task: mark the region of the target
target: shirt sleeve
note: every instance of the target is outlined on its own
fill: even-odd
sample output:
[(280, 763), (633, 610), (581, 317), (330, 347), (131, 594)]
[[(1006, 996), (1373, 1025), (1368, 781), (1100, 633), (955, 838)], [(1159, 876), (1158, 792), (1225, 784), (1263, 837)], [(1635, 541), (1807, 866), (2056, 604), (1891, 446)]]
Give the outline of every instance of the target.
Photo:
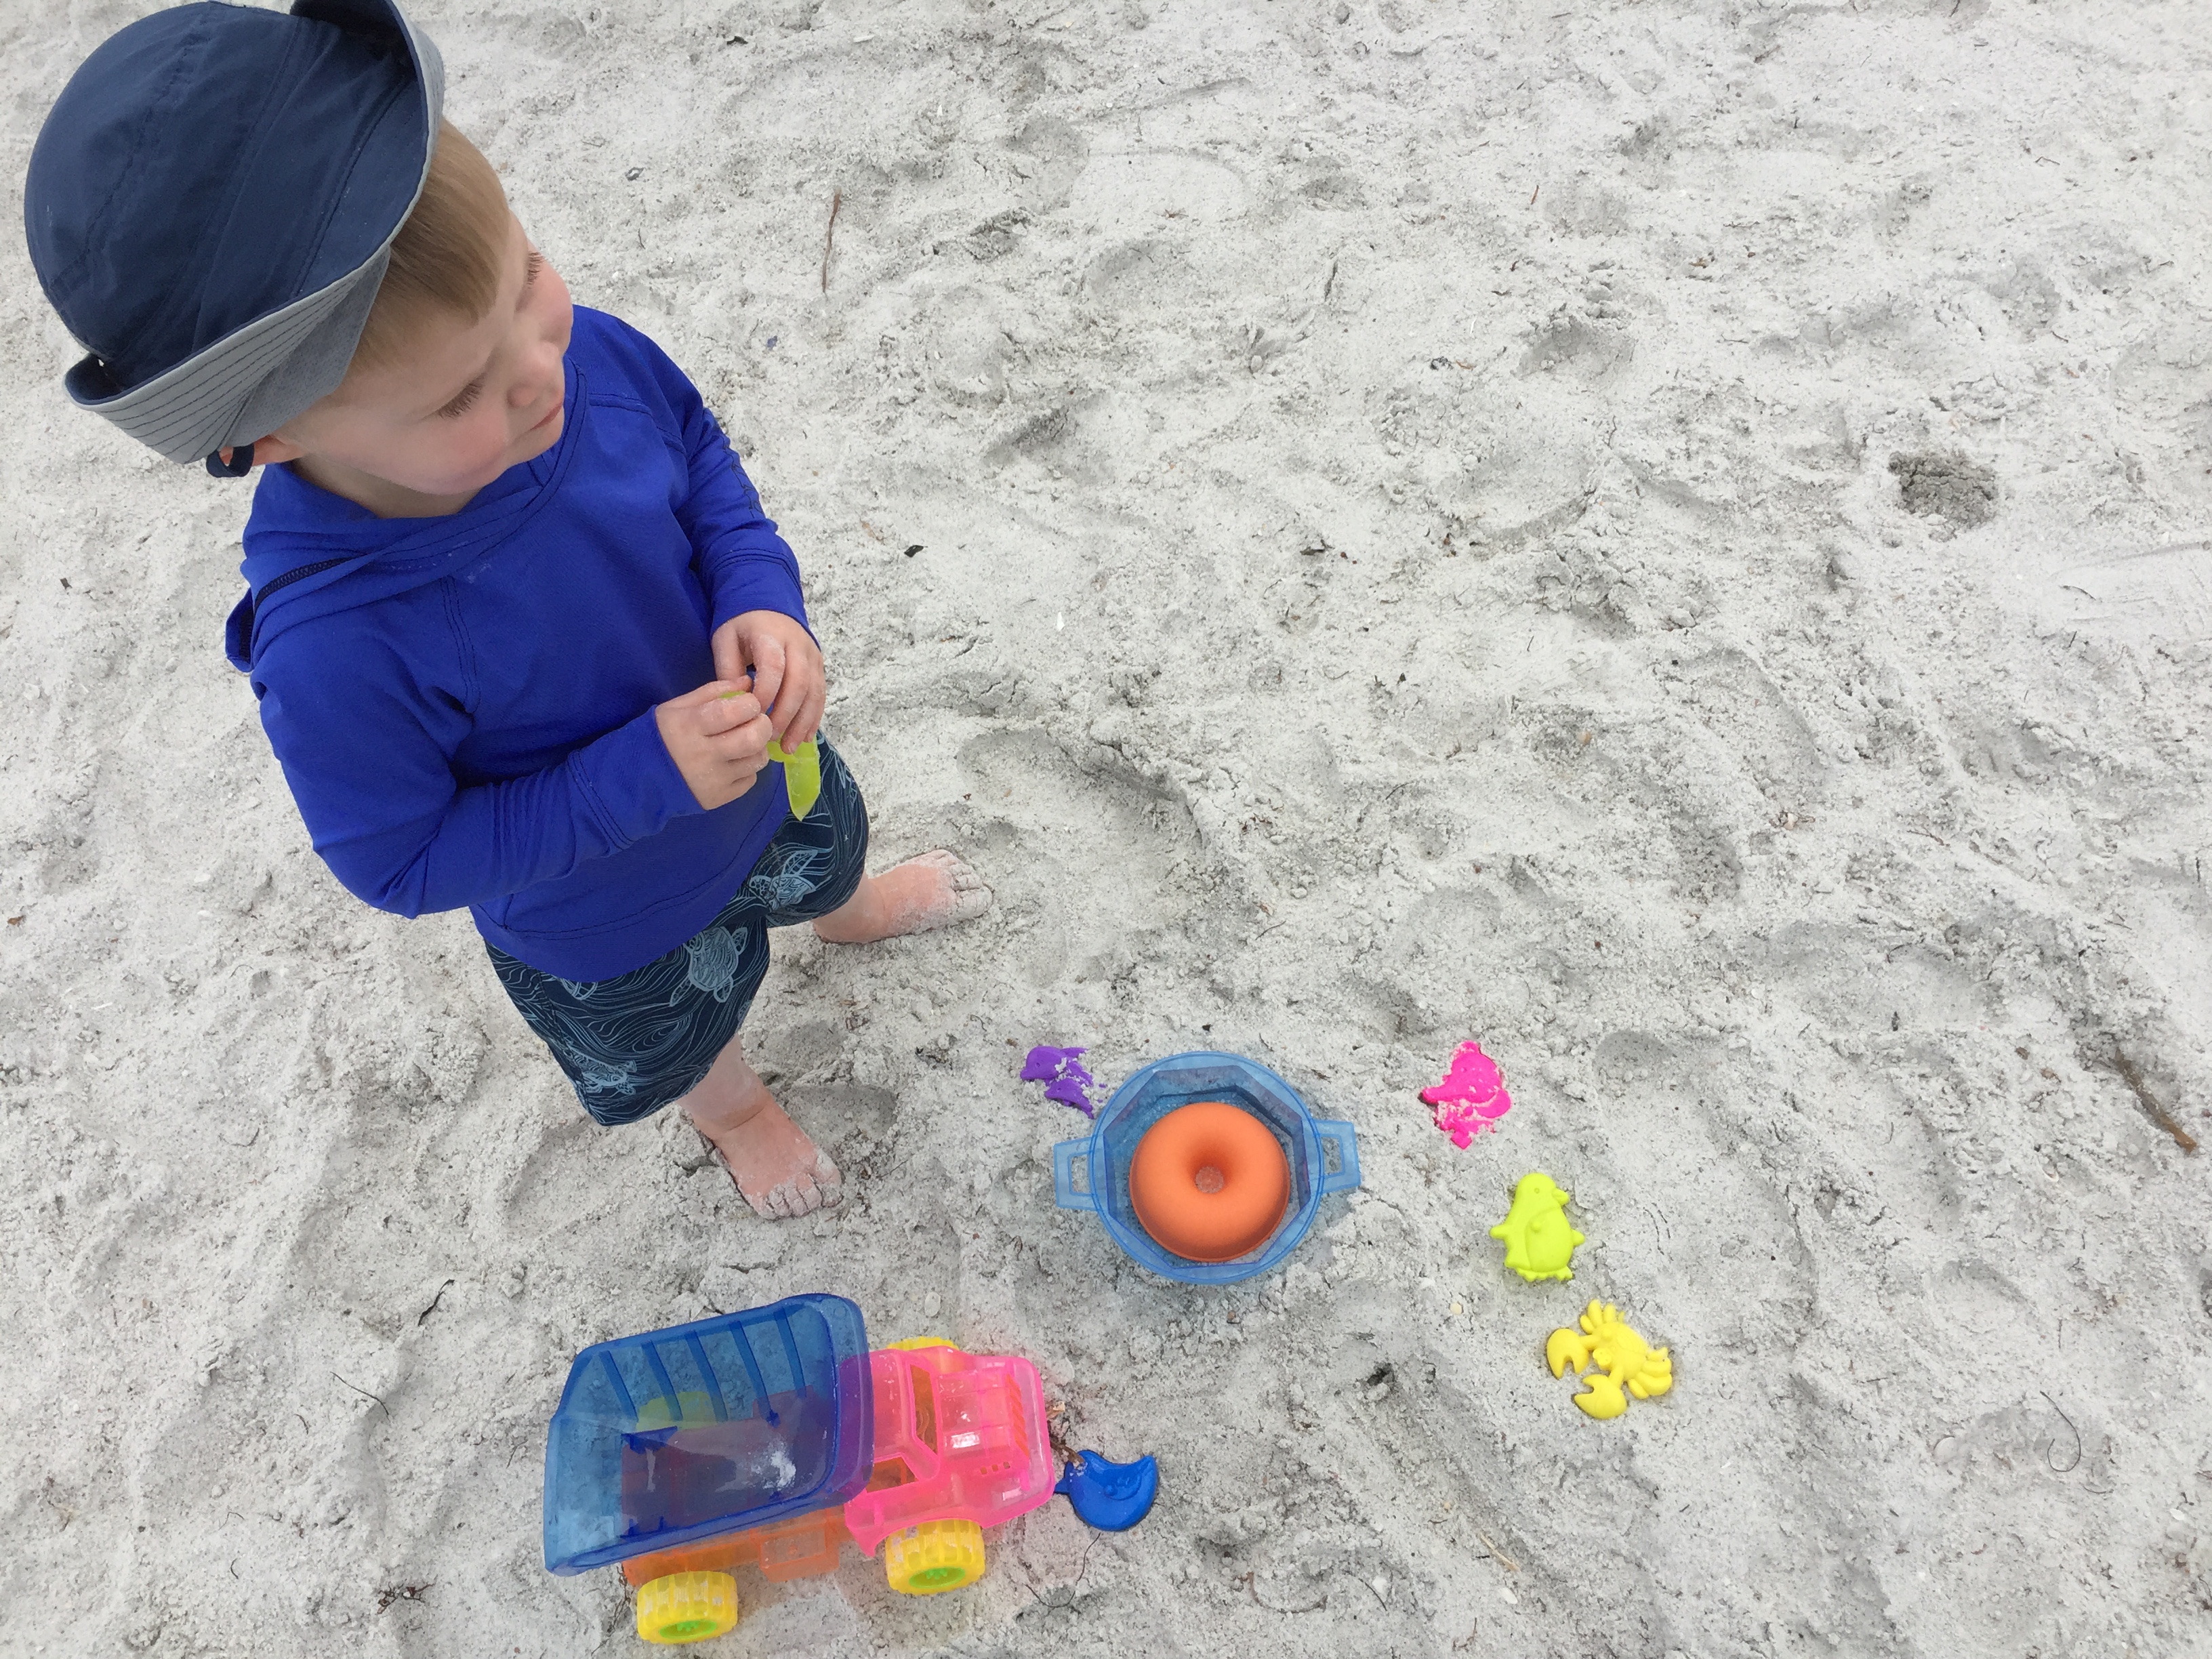
[(690, 490), (676, 514), (695, 551), (696, 568), (710, 599), (710, 629), (750, 611), (777, 611), (808, 627), (799, 566), (793, 551), (777, 532), (719, 424), (687, 377), (656, 349), (661, 385), (680, 422)]
[(254, 673), (262, 720), (318, 853), (347, 890), (374, 907), (406, 916), (495, 902), (654, 835), (675, 818), (703, 811), (665, 747), (652, 709), (573, 750), (556, 763), (524, 776), (466, 786), (457, 781), (449, 760), (470, 727), (459, 699), (413, 690), (396, 658), (364, 674), (318, 675), (308, 629), (283, 635)]

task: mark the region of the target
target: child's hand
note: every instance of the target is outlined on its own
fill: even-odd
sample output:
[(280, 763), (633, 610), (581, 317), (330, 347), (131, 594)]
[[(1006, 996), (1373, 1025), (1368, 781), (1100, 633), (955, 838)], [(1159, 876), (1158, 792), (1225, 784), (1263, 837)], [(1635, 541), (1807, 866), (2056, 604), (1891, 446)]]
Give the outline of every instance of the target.
[(743, 675), (734, 683), (718, 680), (655, 707), (656, 722), (666, 749), (701, 806), (710, 811), (744, 795), (767, 763), (766, 747), (773, 731)]
[(717, 629), (712, 641), (716, 672), (726, 682), (750, 683), (761, 706), (769, 710), (775, 735), (787, 750), (815, 737), (826, 702), (826, 682), (821, 651), (805, 629), (793, 618), (773, 611), (757, 611), (737, 616)]

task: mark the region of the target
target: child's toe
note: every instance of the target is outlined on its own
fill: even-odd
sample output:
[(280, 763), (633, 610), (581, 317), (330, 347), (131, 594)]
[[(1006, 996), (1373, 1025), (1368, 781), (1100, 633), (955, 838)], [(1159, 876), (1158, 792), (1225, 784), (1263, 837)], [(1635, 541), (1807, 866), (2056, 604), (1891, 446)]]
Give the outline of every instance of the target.
[(988, 911), (994, 901), (994, 892), (970, 865), (953, 853), (944, 852), (935, 855), (939, 867), (945, 876), (952, 902), (950, 920), (957, 922), (972, 920)]

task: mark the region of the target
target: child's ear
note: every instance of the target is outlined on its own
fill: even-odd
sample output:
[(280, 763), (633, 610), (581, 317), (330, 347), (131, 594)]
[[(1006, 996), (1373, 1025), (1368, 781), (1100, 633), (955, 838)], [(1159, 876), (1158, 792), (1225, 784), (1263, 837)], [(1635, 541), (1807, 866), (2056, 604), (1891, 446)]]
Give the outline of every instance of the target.
[[(302, 447), (276, 434), (271, 434), (255, 441), (252, 447), (254, 465), (276, 465), (299, 459), (307, 453)], [(231, 451), (224, 451), (222, 455), (226, 463), (229, 461)]]

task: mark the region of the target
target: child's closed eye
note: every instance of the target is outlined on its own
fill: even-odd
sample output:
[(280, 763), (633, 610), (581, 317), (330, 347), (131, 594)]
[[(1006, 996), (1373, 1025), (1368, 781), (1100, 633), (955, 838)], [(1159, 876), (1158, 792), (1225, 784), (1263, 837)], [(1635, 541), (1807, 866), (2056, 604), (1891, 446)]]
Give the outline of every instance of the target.
[(437, 411), (441, 418), (455, 419), (466, 413), (481, 395), (484, 383), (480, 380), (471, 383), (447, 404)]

